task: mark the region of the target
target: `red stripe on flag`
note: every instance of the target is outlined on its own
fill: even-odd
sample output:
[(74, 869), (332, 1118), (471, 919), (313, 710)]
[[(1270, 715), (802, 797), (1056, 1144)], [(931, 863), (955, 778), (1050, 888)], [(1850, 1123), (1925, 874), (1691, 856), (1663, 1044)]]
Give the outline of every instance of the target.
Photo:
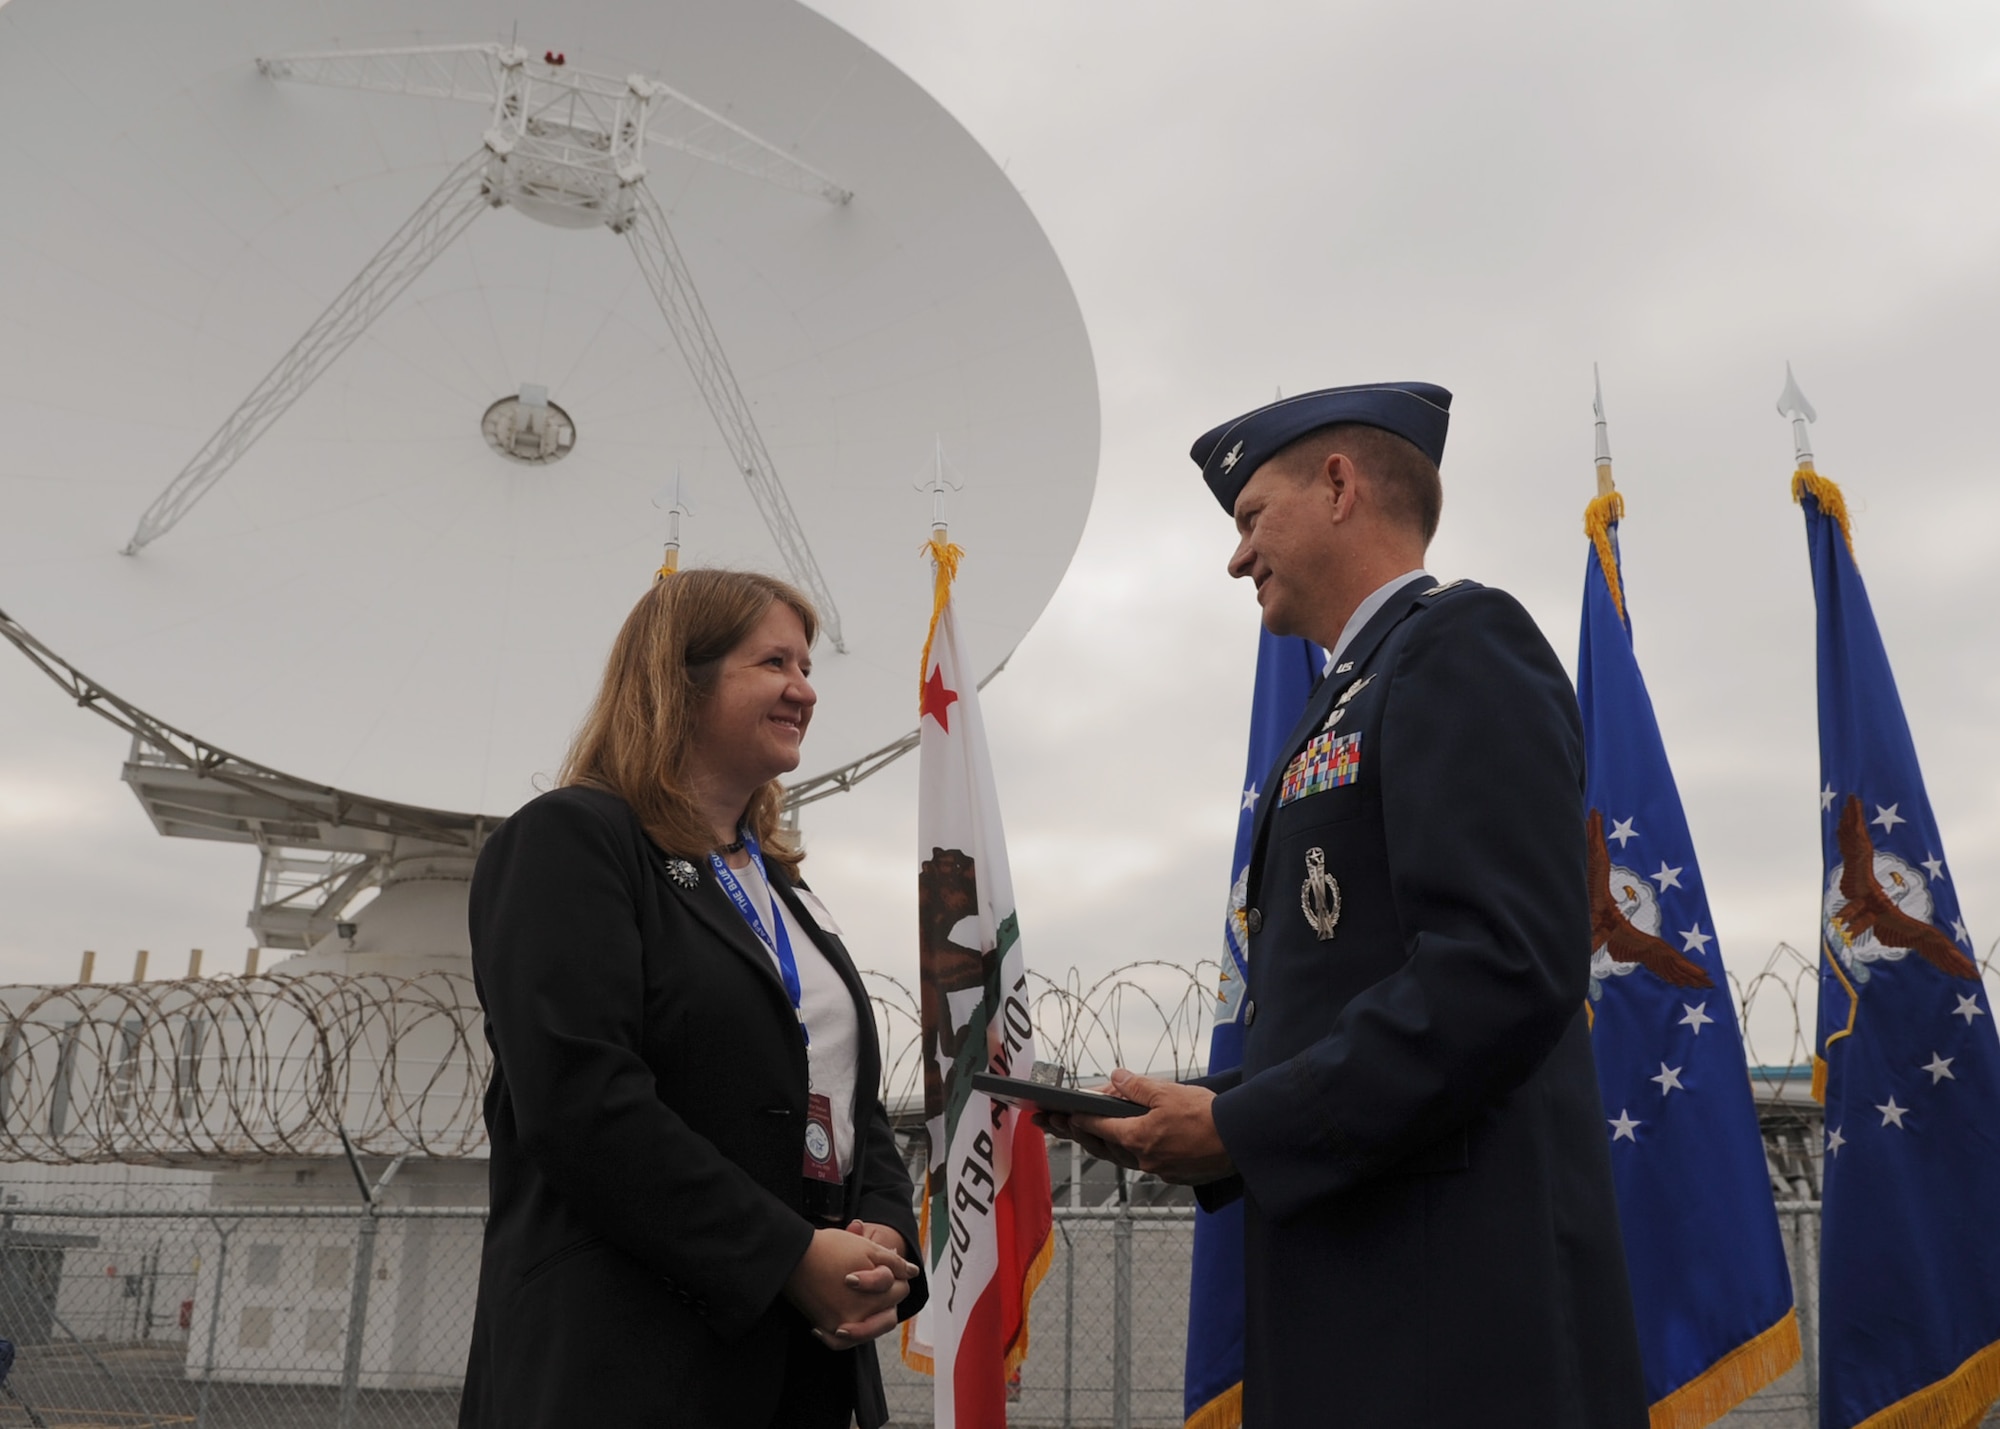
[(1006, 1429), (1006, 1383), (1026, 1355), (1029, 1342), (1028, 1307), (1052, 1257), (1052, 1205), (1045, 1137), (1026, 1116), (1016, 1116), (1011, 1170), (994, 1206), (997, 1261), (995, 1276), (976, 1301), (960, 1334), (953, 1370), (956, 1422), (960, 1429)]
[(1028, 1304), (1048, 1262), (1045, 1253), (1052, 1235), (1052, 1199), (1045, 1136), (1025, 1114), (1016, 1113), (1011, 1174), (996, 1207), (996, 1233), (1000, 1263), (999, 1286), (1002, 1296), (1002, 1327), (1006, 1375), (1022, 1362), (1028, 1347)]

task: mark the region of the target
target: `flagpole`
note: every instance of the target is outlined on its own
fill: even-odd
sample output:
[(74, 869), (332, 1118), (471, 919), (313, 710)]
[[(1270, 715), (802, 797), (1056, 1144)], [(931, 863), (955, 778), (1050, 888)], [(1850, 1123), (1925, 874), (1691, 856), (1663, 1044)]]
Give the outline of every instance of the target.
[(1593, 409), (1595, 420), (1595, 461), (1597, 480), (1597, 494), (1599, 498), (1610, 496), (1615, 492), (1612, 470), (1612, 460), (1608, 439), (1607, 421), (1605, 416), (1600, 374), (1598, 364), (1593, 361), (1593, 376), (1594, 392)]
[(1622, 496), (1617, 492), (1613, 478), (1612, 463), (1599, 369), (1593, 362), (1595, 441), (1596, 496), (1587, 504), (1584, 523), (1585, 533), (1592, 543), (1614, 606), (1622, 620), (1626, 618), (1620, 567), (1614, 542), (1615, 527), (1625, 515)]
[(1817, 420), (1816, 411), (1798, 385), (1789, 361), (1786, 361), (1786, 384), (1777, 401), (1777, 411), (1792, 422), (1796, 470), (1803, 473), (1811, 473), (1815, 470), (1809, 435), (1809, 424)]
[[(681, 517), (689, 513), (682, 498), (682, 474), (677, 467), (672, 502), (664, 508), (667, 514), (668, 528), (661, 565), (656, 572), (656, 580), (663, 579), (677, 573), (681, 543)], [(653, 502), (657, 506), (661, 505), (657, 495)]]
[(1787, 360), (1785, 386), (1777, 402), (1777, 411), (1791, 421), (1795, 453), (1795, 472), (1792, 485), (1794, 502), (1800, 502), (1806, 493), (1813, 496), (1821, 513), (1834, 520), (1841, 531), (1851, 559), (1855, 554), (1851, 520), (1838, 484), (1817, 473), (1810, 443), (1809, 424), (1817, 420), (1816, 410), (1801, 390)]

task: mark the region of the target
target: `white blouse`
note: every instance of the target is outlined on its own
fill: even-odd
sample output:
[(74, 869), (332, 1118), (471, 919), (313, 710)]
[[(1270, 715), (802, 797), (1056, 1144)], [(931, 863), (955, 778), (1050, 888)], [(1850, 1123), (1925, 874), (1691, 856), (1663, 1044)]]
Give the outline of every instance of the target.
[[(856, 1132), (855, 1115), (859, 1041), (858, 1011), (847, 985), (819, 948), (811, 934), (779, 900), (801, 987), (801, 1011), (810, 1036), (808, 1055), (812, 1089), (829, 1098), (838, 1163), (843, 1179), (852, 1172)], [(771, 928), (772, 894), (754, 864), (733, 871), (767, 929)], [(766, 947), (774, 969), (779, 968), (776, 954)]]

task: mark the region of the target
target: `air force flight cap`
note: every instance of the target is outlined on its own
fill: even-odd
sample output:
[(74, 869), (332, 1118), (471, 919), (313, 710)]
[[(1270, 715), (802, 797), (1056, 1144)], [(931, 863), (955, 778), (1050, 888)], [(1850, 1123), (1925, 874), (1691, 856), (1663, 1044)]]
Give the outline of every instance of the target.
[(1325, 426), (1352, 422), (1377, 427), (1413, 443), (1435, 463), (1440, 463), (1446, 438), (1452, 393), (1441, 387), (1419, 381), (1335, 387), (1284, 398), (1218, 426), (1198, 438), (1189, 452), (1225, 511), (1233, 513), (1235, 499), (1258, 468), (1293, 441)]

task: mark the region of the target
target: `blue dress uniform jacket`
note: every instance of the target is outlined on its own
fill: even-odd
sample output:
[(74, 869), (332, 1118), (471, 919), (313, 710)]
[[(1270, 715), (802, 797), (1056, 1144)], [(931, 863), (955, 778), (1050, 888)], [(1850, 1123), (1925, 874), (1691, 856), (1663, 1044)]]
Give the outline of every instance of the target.
[[(1357, 635), (1311, 701), (1262, 790), (1248, 884), (1250, 951), (1243, 1066), (1215, 1081), (1214, 1121), (1240, 1175), (1199, 1192), (1209, 1206), (1247, 1197), (1245, 1424), (1253, 1429), (1336, 1423), (1344, 1428), (1644, 1429), (1648, 1414), (1585, 1011), (1590, 944), (1585, 873), (1582, 739), (1577, 703), (1557, 659), (1526, 612), (1507, 594), (1465, 582), (1437, 588), (1426, 577), (1401, 589)], [(1288, 790), (1282, 773), (1302, 751), (1309, 766)]]
[[(845, 1400), (864, 1429), (888, 1417), (874, 1346), (837, 1353), (819, 1346), (781, 1291), (814, 1231), (801, 1213), (808, 1068), (795, 1014), (770, 957), (705, 866), (683, 863), (678, 881), (627, 805), (608, 793), (573, 786), (544, 795), (513, 815), (486, 844), (474, 877), (470, 908), (474, 971), (495, 1061), (484, 1108), (490, 1139), (491, 1201), (460, 1422), (462, 1429), (563, 1429), (577, 1425), (763, 1429), (803, 1378), (817, 1402)], [(846, 1180), (846, 1214), (895, 1228), (916, 1247), (912, 1186), (877, 1094), (880, 1071), (872, 1009), (841, 940), (814, 924), (780, 866), (769, 865), (772, 887), (850, 987), (859, 1020), (855, 1155)], [(900, 1312), (913, 1315), (927, 1292), (918, 1279)], [(839, 1406), (822, 1422), (849, 1423)]]

